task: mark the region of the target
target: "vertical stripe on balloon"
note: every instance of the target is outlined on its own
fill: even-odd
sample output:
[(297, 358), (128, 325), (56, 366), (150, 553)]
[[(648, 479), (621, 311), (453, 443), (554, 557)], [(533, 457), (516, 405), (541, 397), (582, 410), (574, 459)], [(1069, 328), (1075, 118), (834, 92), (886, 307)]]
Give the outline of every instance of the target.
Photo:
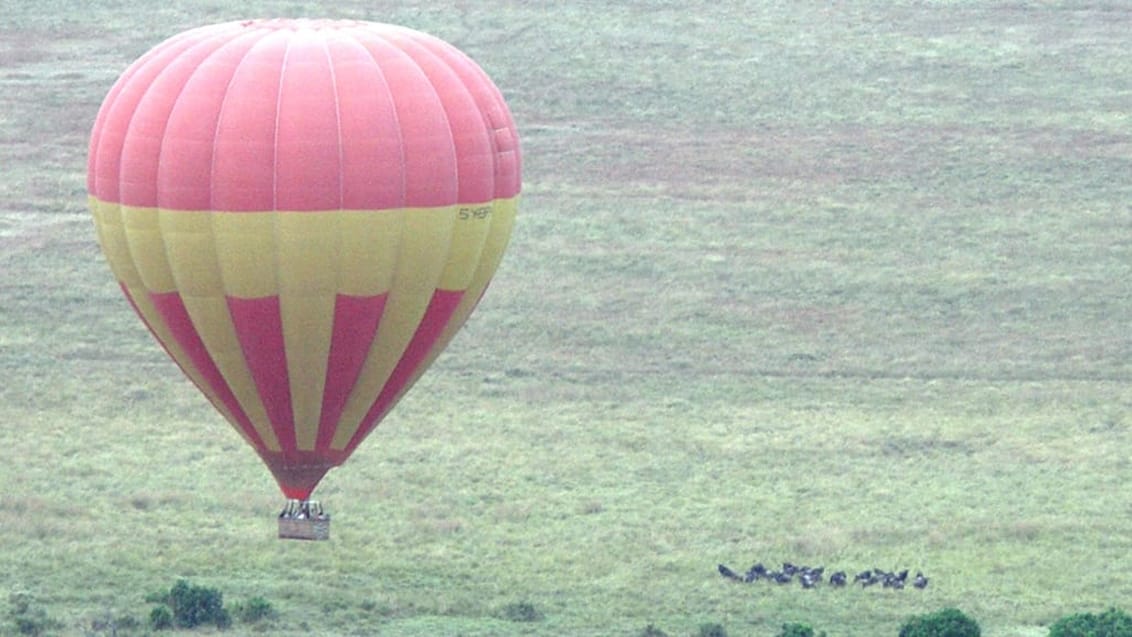
[(326, 369), (326, 380), (316, 447), (319, 451), (328, 449), (348, 397), (356, 385), (379, 325), (387, 297), (383, 295), (366, 297), (339, 295), (336, 300), (332, 341)]
[(284, 452), (295, 451), (296, 445), (290, 388), (278, 296), (259, 299), (242, 299), (229, 297), (227, 301), (228, 306), (243, 355), (276, 436)]
[(258, 433), (211, 357), (195, 328), (180, 294), (176, 292), (168, 293), (149, 293), (149, 299), (160, 316), (166, 328), (206, 384), (208, 388), (236, 419), (236, 423), (251, 440), (262, 439), (270, 450), (278, 450), (278, 444), (275, 437), (263, 436)]
[(412, 338), (383, 388), (363, 419), (360, 426), (344, 449), (347, 454), (351, 453), (396, 402), (420, 365), (425, 360), (459, 303), (463, 295), (463, 291), (436, 290)]

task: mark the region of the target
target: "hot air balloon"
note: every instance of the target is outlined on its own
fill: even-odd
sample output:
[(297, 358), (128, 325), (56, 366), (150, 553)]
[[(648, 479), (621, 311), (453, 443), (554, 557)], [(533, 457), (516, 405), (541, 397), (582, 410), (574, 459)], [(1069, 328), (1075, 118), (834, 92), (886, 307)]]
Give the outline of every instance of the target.
[(515, 125), (498, 88), (471, 59), (446, 42), (412, 29), (371, 22), (279, 19), (222, 23), (186, 31), (156, 46), (127, 68), (105, 97), (93, 127), (89, 146), (88, 191), (99, 243), (127, 300), (172, 359), (262, 458), (290, 502), (279, 519), (325, 517), (309, 497), (327, 470), (344, 462), (427, 368), (472, 312), (498, 266), (510, 235), (520, 194), (520, 153)]

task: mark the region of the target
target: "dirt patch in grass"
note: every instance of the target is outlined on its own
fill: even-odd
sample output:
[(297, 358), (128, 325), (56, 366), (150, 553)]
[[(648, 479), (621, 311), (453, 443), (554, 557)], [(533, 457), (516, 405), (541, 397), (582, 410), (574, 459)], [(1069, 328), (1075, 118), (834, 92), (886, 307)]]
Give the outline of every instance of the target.
[(65, 54), (76, 45), (103, 35), (102, 31), (96, 26), (64, 21), (53, 24), (39, 24), (19, 25), (19, 20), (6, 15), (7, 19), (12, 19), (15, 24), (10, 23), (0, 27), (0, 71), (43, 62), (55, 59), (65, 59), (70, 56)]
[(755, 126), (741, 129), (689, 127), (650, 128), (633, 121), (605, 121), (568, 125), (530, 125), (526, 140), (531, 178), (554, 184), (566, 181), (610, 192), (720, 201), (746, 201), (781, 196), (782, 192), (819, 195), (841, 186), (901, 182), (911, 189), (919, 183), (926, 197), (933, 188), (965, 180), (977, 185), (978, 178), (1005, 164), (1017, 164), (1020, 171), (1035, 171), (1052, 162), (1123, 161), (1132, 140), (1131, 136), (1111, 133), (1047, 128), (1026, 131), (955, 125), (928, 127), (845, 124), (820, 128)]
[(52, 57), (52, 53), (45, 44), (50, 41), (45, 34), (29, 31), (10, 29), (1, 29), (0, 34), (0, 70), (6, 70), (46, 61)]
[[(608, 190), (627, 190), (631, 188), (651, 188), (665, 195), (679, 198), (741, 200), (751, 196), (753, 181), (804, 183), (814, 187), (914, 171), (918, 162), (908, 161), (916, 149), (917, 139), (910, 139), (909, 131), (877, 129), (854, 126), (816, 130), (791, 127), (778, 128), (756, 127), (742, 129), (675, 127), (657, 130), (621, 120), (592, 126), (579, 125), (567, 134), (542, 134), (546, 129), (535, 128), (529, 142), (536, 154), (555, 164), (532, 167), (532, 171), (560, 177), (565, 169), (578, 182), (605, 185)], [(918, 130), (916, 137), (923, 138), (926, 132)]]

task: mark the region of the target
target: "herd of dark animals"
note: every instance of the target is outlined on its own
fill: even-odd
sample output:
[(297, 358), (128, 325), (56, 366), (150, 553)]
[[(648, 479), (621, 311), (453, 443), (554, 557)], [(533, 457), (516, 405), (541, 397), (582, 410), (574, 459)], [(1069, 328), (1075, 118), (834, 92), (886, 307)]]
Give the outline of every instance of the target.
[[(821, 567), (799, 566), (786, 561), (780, 570), (770, 571), (761, 563), (757, 563), (741, 575), (724, 564), (718, 564), (718, 571), (723, 577), (736, 582), (751, 583), (763, 580), (779, 584), (788, 584), (796, 579), (802, 587), (808, 589), (813, 588), (823, 581), (825, 569)], [(852, 584), (859, 584), (864, 588), (879, 584), (884, 588), (903, 589), (907, 583), (918, 589), (925, 589), (930, 581), (919, 570), (909, 583), (909, 571), (905, 569), (898, 572), (891, 572), (877, 568), (860, 571), (852, 579)], [(827, 582), (831, 587), (844, 587), (850, 583), (848, 574), (844, 571), (838, 571), (829, 575)]]

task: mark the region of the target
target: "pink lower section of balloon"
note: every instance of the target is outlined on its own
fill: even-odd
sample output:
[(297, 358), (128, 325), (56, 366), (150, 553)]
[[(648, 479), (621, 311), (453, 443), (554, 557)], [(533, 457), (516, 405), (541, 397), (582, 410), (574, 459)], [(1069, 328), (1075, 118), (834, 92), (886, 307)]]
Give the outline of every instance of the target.
[(341, 295), (336, 298), (333, 326), (317, 440), (314, 450), (297, 449), (279, 297), (252, 299), (227, 298), (227, 307), (249, 370), (281, 448), (279, 452), (268, 451), (204, 343), (182, 299), (178, 292), (148, 294), (166, 329), (206, 387), (201, 387), (209, 397), (220, 402), (266, 463), (288, 497), (306, 498), (327, 470), (343, 462), (386, 415), (417, 376), (420, 366), (427, 360), (464, 295), (462, 291), (436, 290), (410, 341), (388, 379), (344, 449), (330, 447), (342, 412), (357, 382), (379, 328), (387, 299), (386, 295), (364, 297)]

